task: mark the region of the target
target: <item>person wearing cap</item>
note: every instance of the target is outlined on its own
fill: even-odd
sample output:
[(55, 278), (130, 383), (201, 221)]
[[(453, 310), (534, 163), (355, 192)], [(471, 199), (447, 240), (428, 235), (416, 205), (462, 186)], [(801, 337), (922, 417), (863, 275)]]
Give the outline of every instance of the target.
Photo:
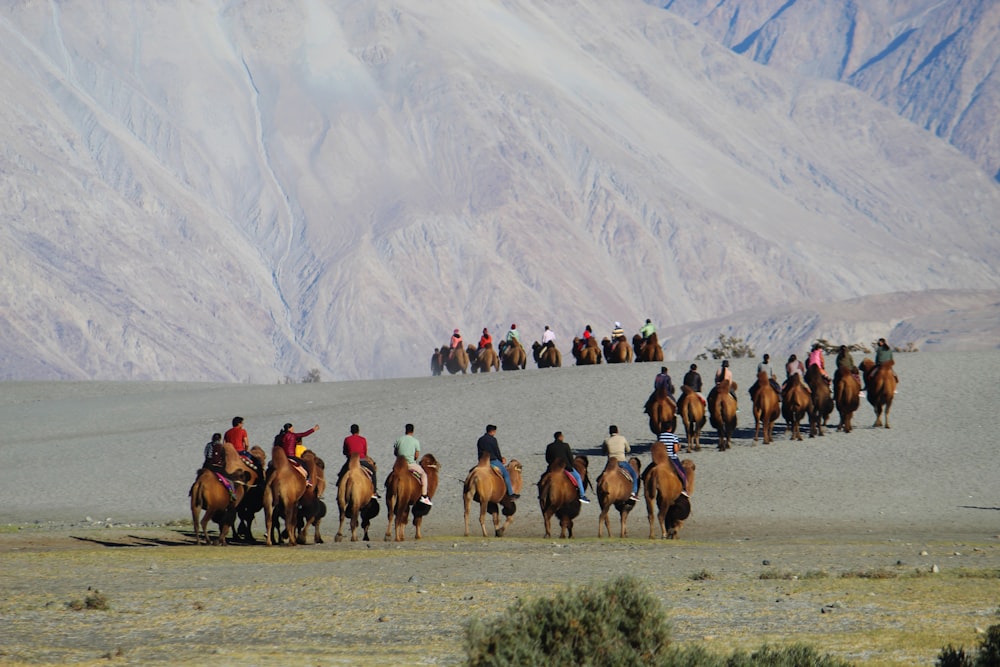
[(461, 348), (463, 345), (463, 341), (459, 328), (455, 328), (453, 332), (450, 342), (450, 349), (453, 350), (457, 348)]
[(614, 328), (611, 334), (611, 338), (612, 342), (616, 342), (621, 340), (625, 340), (625, 333), (620, 322), (616, 321), (614, 324)]
[(506, 461), (502, 455), (495, 435), (497, 428), (494, 424), (487, 424), (484, 435), (477, 440), (477, 460), (482, 458), (483, 452), (489, 455), (491, 466), (499, 469), (503, 477), (506, 487), (507, 495), (510, 499), (515, 500), (519, 499), (520, 495), (514, 493), (511, 484), (509, 473), (506, 468)]
[(498, 352), (502, 355), (505, 347), (515, 341), (520, 345), (520, 336), (516, 323), (512, 323), (507, 333), (506, 333), (504, 341), (501, 342)]
[(602, 442), (602, 451), (609, 458), (615, 458), (619, 466), (628, 476), (632, 483), (632, 491), (630, 500), (637, 503), (640, 499), (638, 493), (639, 477), (631, 466), (628, 461), (628, 455), (631, 450), (630, 446), (626, 438), (619, 433), (619, 428), (615, 425), (609, 425), (609, 436)]
[(647, 318), (644, 325), (640, 328), (640, 334), (643, 340), (648, 340), (651, 335), (655, 332), (655, 326), (652, 324), (651, 319)]
[(831, 377), (825, 372), (825, 361), (822, 346), (818, 343), (814, 343), (807, 361), (806, 366), (807, 368), (817, 364), (823, 377), (828, 384), (831, 382)]

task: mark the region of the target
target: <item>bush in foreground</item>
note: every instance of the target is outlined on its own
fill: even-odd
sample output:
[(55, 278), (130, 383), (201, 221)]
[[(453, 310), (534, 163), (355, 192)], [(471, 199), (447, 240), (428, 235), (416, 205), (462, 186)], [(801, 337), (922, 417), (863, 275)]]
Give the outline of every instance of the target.
[(615, 667), (633, 666), (674, 667), (850, 667), (850, 663), (819, 654), (808, 646), (795, 645), (783, 648), (764, 647), (749, 654), (738, 652), (728, 657), (714, 655), (699, 647), (682, 649), (671, 646), (670, 630), (665, 613), (658, 599), (646, 591), (640, 581), (632, 577), (622, 577), (600, 585), (572, 589), (558, 594), (554, 598), (518, 602), (497, 618), (486, 622), (477, 618), (467, 625), (465, 647), (468, 667), (539, 665), (560, 665)]
[(994, 625), (989, 627), (980, 644), (978, 651), (974, 654), (967, 654), (963, 648), (955, 648), (950, 645), (941, 651), (936, 662), (937, 667), (1000, 667), (1000, 625)]

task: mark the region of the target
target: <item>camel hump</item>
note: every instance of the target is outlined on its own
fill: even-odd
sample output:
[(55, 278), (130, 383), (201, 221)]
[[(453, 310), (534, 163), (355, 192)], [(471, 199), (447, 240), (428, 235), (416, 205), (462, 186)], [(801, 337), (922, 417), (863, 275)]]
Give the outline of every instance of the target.
[(650, 451), (653, 463), (656, 464), (664, 463), (668, 461), (668, 457), (665, 444), (658, 441), (652, 444)]

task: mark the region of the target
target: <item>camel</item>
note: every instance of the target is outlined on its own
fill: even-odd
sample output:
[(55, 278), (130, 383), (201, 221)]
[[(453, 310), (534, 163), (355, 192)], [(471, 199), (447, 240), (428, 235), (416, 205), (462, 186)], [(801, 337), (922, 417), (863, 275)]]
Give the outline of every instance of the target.
[[(502, 475), (491, 467), (489, 452), (484, 452), (476, 466), (471, 469), (463, 485), (465, 536), (469, 536), (469, 524), (471, 504), (474, 500), (480, 504), (479, 519), (482, 530), (483, 538), (487, 536), (485, 519), (487, 512), (492, 516), (495, 536), (502, 537), (508, 527), (512, 524), (516, 510), (516, 503), (507, 496), (506, 485)], [(506, 466), (511, 482), (511, 488), (515, 494), (520, 494), (523, 483), (521, 463), (515, 459), (511, 459)], [(499, 517), (501, 507), (506, 519), (501, 527)]]
[[(354, 542), (358, 541), (358, 527), (363, 528), (363, 541), (369, 541), (368, 530), (372, 519), (379, 511), (378, 499), (374, 497), (375, 491), (371, 476), (362, 468), (360, 456), (356, 453), (349, 458), (347, 469), (338, 482), (337, 489), (337, 501), (340, 518), (338, 531), (335, 537), (336, 543), (344, 540), (343, 530), (345, 519), (349, 517), (350, 541)], [(368, 462), (374, 467), (374, 463), (369, 458)]]
[(609, 338), (605, 337), (601, 342), (605, 359), (609, 363), (631, 363), (633, 360), (633, 351), (631, 346), (624, 340), (619, 340), (612, 342)]
[(851, 372), (843, 372), (839, 367), (834, 376), (834, 395), (835, 405), (840, 416), (840, 422), (835, 430), (850, 433), (853, 429), (852, 421), (854, 412), (860, 407), (860, 383), (857, 377)]
[(700, 433), (706, 422), (706, 410), (701, 398), (692, 388), (686, 385), (681, 385), (681, 397), (679, 398), (677, 410), (685, 429), (687, 439), (686, 452), (701, 451), (700, 438)]
[(767, 372), (762, 370), (758, 373), (757, 388), (753, 395), (753, 412), (755, 423), (753, 442), (758, 442), (758, 437), (762, 432), (763, 444), (769, 444), (773, 443), (773, 430), (774, 424), (781, 415), (781, 397), (771, 384)]
[[(608, 536), (611, 536), (609, 512), (612, 506), (619, 512), (621, 528), (620, 533), (621, 538), (627, 537), (627, 519), (636, 502), (631, 499), (632, 482), (621, 468), (617, 458), (610, 457), (603, 472), (598, 476), (596, 489), (601, 511), (598, 523), (598, 538), (602, 537), (602, 528), (606, 528)], [(640, 476), (640, 460), (636, 457), (631, 457), (628, 462), (635, 476)]]
[(897, 381), (893, 368), (894, 360), (889, 360), (876, 367), (873, 360), (866, 357), (861, 363), (860, 368), (865, 380), (865, 388), (868, 401), (872, 405), (876, 415), (876, 420), (872, 427), (881, 427), (883, 409), (885, 414), (884, 428), (890, 428), (889, 421), (889, 413), (896, 389)]
[(666, 387), (662, 386), (654, 390), (654, 391), (647, 400), (645, 407), (645, 411), (648, 416), (649, 427), (654, 436), (659, 435), (663, 423), (669, 424), (669, 430), (673, 431), (676, 426), (676, 405), (673, 400), (669, 396)]
[(556, 368), (561, 367), (562, 359), (561, 353), (555, 345), (543, 345), (537, 341), (532, 344), (533, 356), (538, 368)]
[(254, 446), (249, 449), (250, 455), (257, 473), (256, 481), (247, 491), (242, 501), (237, 508), (239, 523), (235, 532), (236, 537), (243, 542), (252, 543), (256, 542), (252, 532), (252, 523), (257, 513), (263, 509), (263, 496), (267, 479), (265, 474), (266, 454), (260, 446)]
[(826, 424), (834, 408), (834, 404), (830, 387), (817, 364), (812, 364), (806, 372), (806, 382), (810, 388), (811, 397), (808, 415), (810, 427), (809, 437), (824, 436), (823, 428)]
[[(642, 477), (649, 524), (649, 539), (655, 539), (654, 514), (663, 539), (676, 539), (683, 522), (690, 514), (690, 501), (688, 496), (682, 496), (684, 489), (680, 478), (667, 453), (666, 446), (661, 442), (654, 442), (651, 449), (652, 462), (643, 473)], [(689, 495), (693, 493), (695, 465), (691, 459), (684, 459), (681, 463), (687, 477), (688, 483), (686, 491)]]
[(790, 439), (801, 441), (800, 421), (808, 413), (811, 403), (811, 398), (808, 390), (802, 381), (801, 374), (795, 372), (787, 381), (782, 393), (782, 415), (788, 424), (790, 432)]
[(435, 348), (432, 354), (430, 365), (432, 374), (432, 376), (441, 376), (444, 369), (443, 357), (440, 348)]
[(519, 340), (513, 338), (504, 344), (500, 353), (500, 361), (502, 370), (517, 370), (526, 368), (527, 355)]
[(296, 513), (296, 517), (299, 529), (297, 535), (298, 544), (307, 544), (308, 527), (312, 526), (314, 531), (314, 543), (319, 544), (324, 543), (320, 531), (320, 524), (326, 513), (326, 506), (322, 499), (326, 489), (325, 468), (325, 462), (308, 449), (301, 457), (306, 466), (313, 485), (306, 488), (300, 499)]
[[(385, 500), (388, 517), (388, 523), (384, 540), (402, 542), (405, 538), (405, 529), (411, 509), (413, 513), (413, 524), (415, 528), (415, 539), (422, 539), (422, 519), (430, 511), (431, 507), (419, 501), (421, 493), (421, 483), (409, 469), (405, 457), (397, 456), (392, 471), (385, 480)], [(418, 461), (427, 476), (427, 495), (432, 499), (438, 485), (439, 464), (433, 455), (426, 454)]]
[[(255, 482), (255, 475), (243, 470), (239, 470), (228, 476), (234, 488), (232, 496), (215, 471), (206, 468), (201, 468), (189, 492), (191, 499), (192, 522), (197, 544), (204, 538), (205, 544), (211, 544), (207, 532), (207, 525), (210, 519), (217, 524), (219, 532), (217, 544), (224, 547), (227, 543), (226, 537), (235, 522), (237, 507), (243, 499), (247, 488)], [(204, 515), (198, 515), (204, 510)]]
[[(275, 542), (281, 543), (281, 535), (274, 522), (275, 514), (279, 519), (283, 517), (289, 536), (289, 543), (294, 546), (297, 542), (297, 532), (298, 528), (297, 515), (299, 502), (306, 490), (306, 478), (290, 463), (283, 447), (278, 445), (272, 448), (272, 459), (273, 467), (268, 477), (263, 500), (266, 532), (265, 543), (269, 547)], [(308, 454), (312, 459), (312, 465), (315, 466), (314, 454), (308, 451), (302, 456), (304, 463)], [(273, 539), (273, 535), (277, 535), (277, 539)]]
[(474, 373), (482, 372), (486, 373), (492, 370), (500, 371), (500, 361), (498, 356), (491, 343), (488, 343), (485, 347), (478, 349), (474, 346), (470, 344), (467, 349), (467, 353), (470, 363), (471, 371)]
[(585, 342), (579, 338), (574, 338), (572, 352), (578, 366), (585, 365), (599, 365), (602, 361), (602, 352), (600, 347), (595, 338), (591, 337)]
[(441, 351), (443, 366), (450, 374), (455, 374), (460, 372), (466, 374), (469, 364), (469, 360), (466, 350), (460, 346), (452, 349), (447, 346), (442, 346)]
[[(539, 491), (539, 501), (545, 528), (545, 537), (551, 537), (551, 517), (556, 516), (560, 522), (560, 538), (572, 538), (573, 521), (579, 514), (581, 507), (579, 499), (580, 494), (565, 467), (565, 462), (560, 459), (551, 464), (538, 483)], [(583, 480), (585, 488), (590, 485), (587, 473), (588, 461), (586, 457), (577, 455), (574, 459), (574, 466)]]
[(731, 440), (736, 430), (737, 422), (737, 402), (732, 393), (737, 390), (737, 385), (727, 380), (723, 380), (710, 391), (707, 398), (710, 423), (718, 432), (718, 451), (724, 451), (731, 448)]
[(640, 334), (633, 335), (632, 344), (636, 362), (647, 362), (654, 361), (663, 362), (663, 347), (659, 345), (657, 333), (653, 332), (648, 339), (643, 339)]

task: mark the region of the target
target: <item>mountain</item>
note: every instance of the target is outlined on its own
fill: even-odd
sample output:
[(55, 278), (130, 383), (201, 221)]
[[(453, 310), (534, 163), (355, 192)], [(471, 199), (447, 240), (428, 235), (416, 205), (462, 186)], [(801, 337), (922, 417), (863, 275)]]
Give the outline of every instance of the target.
[(1000, 3), (980, 0), (886, 0), (875, 2), (836, 0), (821, 3), (783, 0), (661, 0), (653, 3), (692, 21), (729, 48), (760, 63), (808, 76), (832, 79), (853, 85), (922, 127), (953, 144), (995, 179), (1000, 180), (1000, 127), (995, 120), (1000, 112)]
[[(0, 234), (0, 378), (165, 379), (273, 382), (318, 368), (326, 380), (427, 374), (430, 353), (459, 326), (470, 340), (483, 325), (502, 332), (513, 321), (530, 337), (549, 323), (564, 342), (590, 322), (599, 334), (620, 319), (631, 333), (648, 316), (662, 327), (702, 325), (705, 332), (823, 303), (843, 302), (843, 322), (857, 317), (848, 301), (901, 292), (899, 321), (934, 289), (976, 296), (971, 323), (998, 288), (1000, 186), (960, 152), (850, 86), (762, 67), (726, 49), (683, 18), (638, 0), (565, 2), (263, 1), (240, 5), (87, 3), (28, 3), (0, 8), (0, 205), (4, 222)], [(953, 308), (940, 309), (909, 333), (930, 335)], [(770, 338), (773, 355), (799, 344), (802, 331)]]

